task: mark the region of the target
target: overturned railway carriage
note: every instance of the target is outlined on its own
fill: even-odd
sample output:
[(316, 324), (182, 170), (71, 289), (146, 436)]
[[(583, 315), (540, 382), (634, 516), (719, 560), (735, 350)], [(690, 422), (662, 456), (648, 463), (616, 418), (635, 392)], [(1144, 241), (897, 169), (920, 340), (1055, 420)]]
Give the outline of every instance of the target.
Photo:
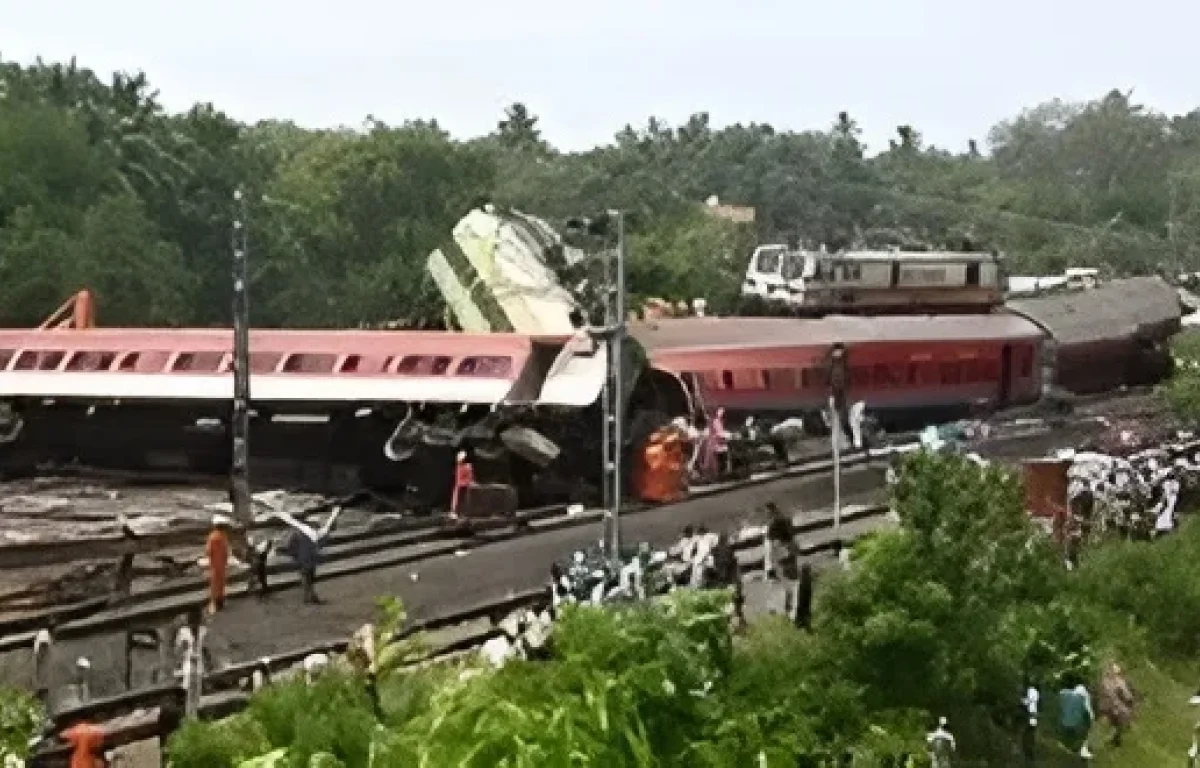
[[(251, 335), (252, 453), (285, 463), (297, 485), (336, 487), (365, 483), (378, 487), (417, 486), (435, 504), (447, 493), (455, 446), (464, 432), (482, 444), (501, 440), (507, 428), (522, 426), (538, 430), (550, 443), (580, 445), (566, 456), (527, 433), (506, 438), (526, 460), (512, 471), (527, 477), (551, 463), (589, 462), (587, 435), (572, 435), (598, 402), (605, 364), (605, 348), (584, 337), (533, 337), (514, 334), (469, 334), (390, 331), (255, 331)], [(228, 471), (230, 443), (227, 432), (232, 392), (232, 333), (221, 330), (86, 329), (42, 331), (0, 331), (0, 403), (8, 426), (1, 428), (0, 460), (8, 470), (28, 469), (43, 461), (78, 462), (99, 467), (172, 469), (219, 473)]]

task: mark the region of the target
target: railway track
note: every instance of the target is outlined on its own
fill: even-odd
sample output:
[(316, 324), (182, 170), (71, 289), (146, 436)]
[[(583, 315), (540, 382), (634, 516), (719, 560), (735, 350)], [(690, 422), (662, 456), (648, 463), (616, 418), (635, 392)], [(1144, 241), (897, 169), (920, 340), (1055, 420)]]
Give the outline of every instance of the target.
[[(524, 512), (517, 520), (475, 520), (472, 528), (449, 527), (436, 520), (396, 520), (381, 526), (365, 526), (340, 532), (326, 552), (319, 578), (324, 581), (408, 565), (412, 565), (471, 551), (490, 544), (589, 525), (601, 521), (604, 513), (592, 509), (571, 516), (562, 506)], [(0, 622), (0, 655), (31, 646), (37, 630), (53, 625), (56, 640), (75, 639), (123, 630), (166, 624), (201, 608), (207, 603), (206, 584), (201, 576), (176, 580), (136, 593), (116, 606), (106, 597), (34, 612)], [(823, 457), (797, 463), (784, 469), (757, 473), (748, 479), (695, 488), (690, 499), (682, 504), (788, 478), (819, 475), (831, 470), (831, 459)], [(1048, 431), (1043, 427), (1008, 436), (991, 447), (1001, 455), (1040, 450)], [(298, 577), (287, 559), (272, 562), (272, 589), (287, 589), (298, 583)], [(842, 458), (848, 469), (915, 445), (911, 443), (867, 452), (851, 453)], [(228, 595), (233, 601), (248, 594), (245, 571), (232, 573)], [(650, 509), (669, 510), (676, 504), (654, 507), (630, 506), (622, 514), (633, 519)]]
[[(334, 536), (322, 554), (321, 580), (350, 576), (370, 570), (408, 564), (467, 551), (514, 538), (593, 524), (603, 520), (604, 511), (591, 509), (573, 514), (564, 505), (523, 512), (514, 519), (480, 519), (451, 525), (440, 519), (399, 519), (347, 529)], [(38, 630), (53, 625), (56, 639), (76, 638), (131, 626), (163, 623), (201, 608), (207, 603), (207, 582), (200, 576), (180, 579), (138, 592), (116, 605), (106, 597), (34, 612), (0, 622), (0, 654), (31, 645)], [(689, 500), (788, 478), (826, 473), (832, 470), (832, 459), (823, 457), (800, 462), (779, 470), (759, 472), (748, 478), (693, 488)], [(276, 558), (270, 565), (272, 589), (286, 589), (299, 583), (298, 575), (287, 558)], [(842, 457), (843, 466), (854, 467), (911, 447), (907, 445), (853, 452)], [(248, 574), (243, 568), (231, 574), (227, 597), (234, 600), (249, 594)], [(24, 561), (49, 548), (43, 543), (0, 548), (0, 563), (6, 555), (2, 550), (12, 550), (11, 559)], [(107, 547), (109, 552), (126, 552), (121, 548), (150, 546), (118, 537), (105, 537), (95, 548)], [(199, 528), (174, 532), (162, 538), (174, 544), (182, 535), (199, 546), (207, 529)], [(630, 505), (622, 509), (623, 518), (663, 506)], [(70, 542), (66, 548), (77, 552), (77, 545)]]
[[(105, 697), (51, 715), (55, 733), (81, 720), (106, 724), (109, 748), (168, 735), (178, 723), (173, 716), (163, 714), (182, 709), (186, 693), (179, 681)], [(422, 664), (450, 661), (476, 650), (492, 638), (502, 633), (498, 623), (518, 609), (543, 607), (547, 601), (546, 589), (529, 589), (499, 600), (489, 601), (408, 625), (397, 636), (401, 638), (421, 635), (430, 649)], [(346, 650), (347, 640), (341, 637), (210, 671), (205, 675), (199, 713), (206, 718), (223, 717), (241, 710), (249, 702), (251, 681), (258, 672), (268, 679), (276, 679), (314, 653), (339, 654)], [(798, 521), (796, 534), (807, 539), (798, 550), (803, 561), (818, 561), (827, 558), (835, 538), (853, 539), (882, 524), (886, 511), (886, 505), (867, 505), (844, 509), (840, 519), (842, 527), (835, 532), (833, 515), (828, 509), (814, 518)], [(763, 572), (763, 530), (754, 530), (733, 545), (744, 576), (753, 578)], [(30, 759), (29, 766), (64, 766), (69, 753), (65, 745), (49, 741)]]

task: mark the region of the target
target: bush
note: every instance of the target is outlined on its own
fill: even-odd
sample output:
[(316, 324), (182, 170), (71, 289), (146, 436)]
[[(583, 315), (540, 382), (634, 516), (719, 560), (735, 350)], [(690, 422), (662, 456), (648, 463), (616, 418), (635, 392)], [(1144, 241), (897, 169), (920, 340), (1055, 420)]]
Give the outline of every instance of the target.
[(1072, 585), (1078, 600), (1099, 613), (1096, 619), (1120, 632), (1122, 622), (1143, 634), (1153, 649), (1184, 658), (1194, 658), (1200, 651), (1200, 528), (1190, 521), (1173, 536), (1149, 542), (1115, 542), (1088, 553)]
[(37, 699), (20, 690), (9, 688), (0, 688), (0, 757), (11, 755), (23, 759), (28, 756), (30, 740), (39, 732), (44, 721), (44, 711)]
[(280, 748), (287, 748), (287, 765), (297, 768), (307, 768), (315, 756), (327, 753), (348, 766), (366, 766), (369, 760), (370, 746), (376, 723), (363, 683), (358, 679), (339, 670), (330, 669), (311, 686), (299, 679), (273, 685), (257, 693), (244, 714), (216, 723), (188, 722), (171, 738), (167, 750), (174, 768), (236, 768), (241, 762)]
[(172, 768), (235, 768), (245, 761), (270, 750), (270, 744), (261, 725), (248, 715), (240, 714), (216, 723), (208, 723), (190, 719), (171, 736), (166, 749)]

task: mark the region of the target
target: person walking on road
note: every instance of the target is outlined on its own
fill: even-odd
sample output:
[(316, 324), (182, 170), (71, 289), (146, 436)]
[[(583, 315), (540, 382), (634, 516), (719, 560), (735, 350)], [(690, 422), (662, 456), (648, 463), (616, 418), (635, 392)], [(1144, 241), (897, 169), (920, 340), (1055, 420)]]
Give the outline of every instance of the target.
[(795, 595), (795, 604), (794, 623), (797, 628), (806, 630), (810, 628), (811, 624), (813, 595), (814, 591), (814, 575), (812, 565), (806, 562), (801, 565)]
[(206, 541), (205, 551), (208, 561), (209, 583), (209, 600), (208, 611), (211, 616), (224, 607), (228, 563), (230, 548), (228, 532), (231, 522), (226, 516), (218, 514), (213, 517), (211, 530)]
[(1089, 692), (1078, 676), (1072, 675), (1064, 679), (1064, 683), (1059, 693), (1060, 727), (1064, 744), (1069, 749), (1076, 752), (1084, 761), (1091, 760), (1093, 756), (1089, 748), (1088, 740), (1095, 717)]
[(956, 750), (956, 739), (947, 729), (948, 719), (940, 716), (936, 730), (928, 734), (926, 738), (932, 768), (951, 768), (951, 759)]
[(766, 505), (769, 516), (765, 540), (765, 558), (764, 569), (766, 578), (787, 578), (795, 575), (788, 573), (792, 558), (795, 532), (792, 520), (783, 514), (777, 504), (770, 502)]
[(342, 511), (341, 507), (335, 507), (322, 527), (317, 530), (282, 511), (273, 514), (292, 528), (287, 535), (283, 549), (294, 560), (300, 573), (303, 603), (314, 604), (321, 602), (315, 591), (316, 570), (320, 559), (320, 551), (326, 542)]
[(1101, 681), (1099, 708), (1100, 715), (1109, 721), (1114, 729), (1110, 743), (1114, 746), (1120, 746), (1124, 732), (1128, 729), (1133, 717), (1135, 698), (1119, 664), (1113, 663), (1106, 670)]

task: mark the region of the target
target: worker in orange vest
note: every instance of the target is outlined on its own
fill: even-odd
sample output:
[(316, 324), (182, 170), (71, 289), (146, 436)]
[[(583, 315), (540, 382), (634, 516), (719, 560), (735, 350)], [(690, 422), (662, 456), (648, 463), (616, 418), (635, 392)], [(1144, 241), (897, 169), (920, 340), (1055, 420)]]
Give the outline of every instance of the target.
[(210, 598), (208, 610), (212, 615), (223, 608), (225, 599), (226, 578), (230, 549), (228, 531), (231, 522), (227, 517), (218, 514), (213, 517), (211, 531), (206, 542), (206, 553), (209, 563), (209, 590)]
[(87, 722), (79, 722), (62, 734), (63, 739), (72, 747), (71, 759), (69, 764), (70, 768), (105, 768), (106, 762), (102, 756), (104, 745), (105, 733), (103, 728)]
[(455, 476), (450, 509), (450, 517), (455, 520), (458, 516), (458, 505), (465, 496), (466, 489), (470, 487), (474, 482), (473, 466), (467, 460), (467, 454), (464, 450), (457, 454), (456, 461)]

